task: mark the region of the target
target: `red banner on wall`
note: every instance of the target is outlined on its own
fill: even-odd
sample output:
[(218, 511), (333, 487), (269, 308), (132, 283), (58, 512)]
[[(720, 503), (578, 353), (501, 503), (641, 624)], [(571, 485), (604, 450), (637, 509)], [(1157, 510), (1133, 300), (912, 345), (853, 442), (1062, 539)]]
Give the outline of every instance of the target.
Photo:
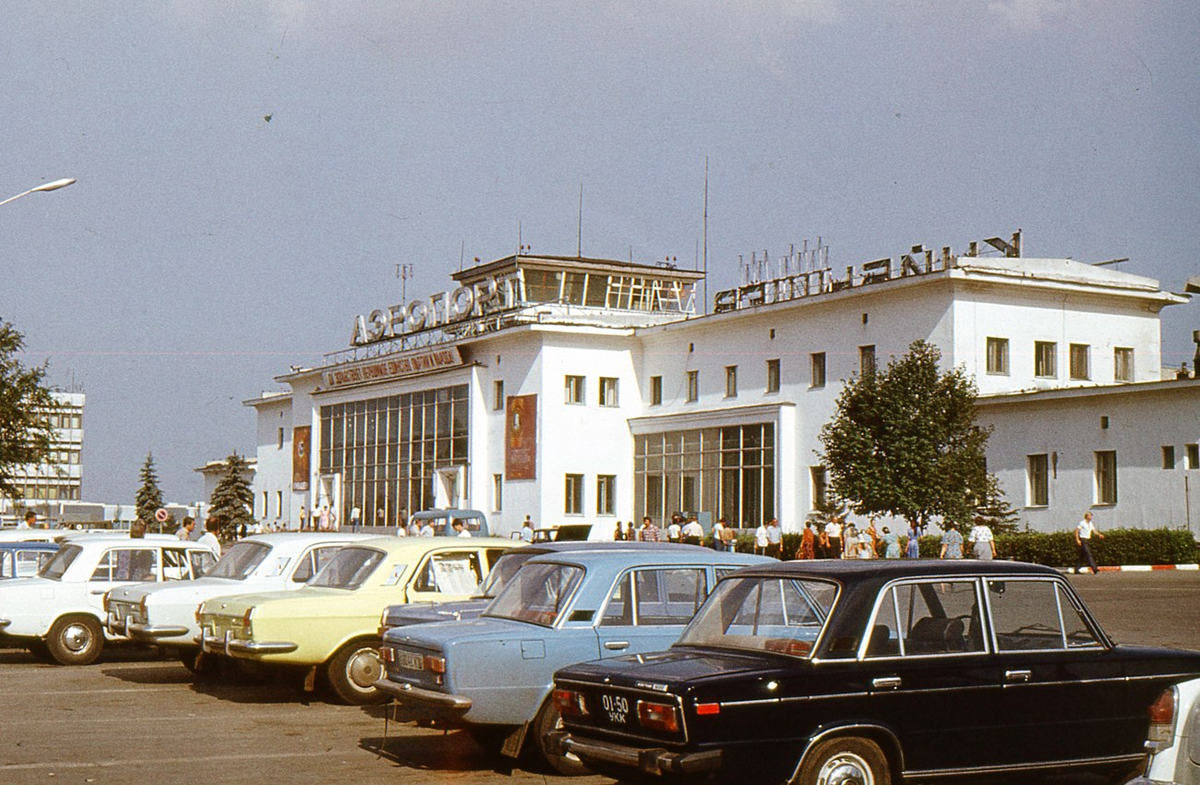
[(305, 491), (309, 490), (311, 438), (311, 426), (298, 426), (293, 429), (292, 484), (293, 491)]
[(536, 480), (537, 438), (537, 394), (507, 397), (506, 407), (505, 468), (507, 480)]

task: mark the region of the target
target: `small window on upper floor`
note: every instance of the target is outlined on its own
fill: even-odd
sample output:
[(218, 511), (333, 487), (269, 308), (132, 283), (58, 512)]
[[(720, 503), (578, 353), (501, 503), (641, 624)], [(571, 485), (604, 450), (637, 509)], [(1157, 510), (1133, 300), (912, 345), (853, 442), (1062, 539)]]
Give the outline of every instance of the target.
[(876, 371), (876, 350), (874, 345), (865, 345), (859, 347), (860, 357), (860, 371), (862, 376), (873, 375)]
[(619, 379), (610, 377), (600, 377), (600, 405), (607, 407), (615, 407), (619, 405), (618, 388)]
[(992, 337), (987, 337), (987, 346), (986, 369), (988, 374), (999, 375), (1009, 375), (1009, 342), (1008, 338)]
[(1034, 376), (1044, 378), (1053, 378), (1057, 376), (1056, 363), (1056, 342), (1036, 341), (1034, 349)]
[(585, 404), (585, 376), (565, 375), (565, 403), (570, 404)]
[(496, 380), (493, 384), (493, 405), (492, 407), (494, 411), (502, 411), (505, 407), (505, 389), (503, 380)]
[(650, 401), (651, 405), (662, 405), (662, 376), (652, 376), (650, 379)]
[(1165, 445), (1161, 447), (1162, 457), (1162, 468), (1165, 470), (1174, 470), (1176, 462), (1175, 455), (1175, 449), (1173, 445)]
[(1116, 347), (1114, 350), (1114, 380), (1120, 382), (1130, 382), (1134, 381), (1134, 349), (1126, 347)]
[(781, 380), (780, 379), (780, 359), (768, 359), (766, 362), (766, 393), (776, 393), (780, 391)]
[(730, 398), (737, 397), (737, 365), (725, 366), (725, 397)]
[(810, 354), (810, 388), (823, 388), (826, 384), (826, 355), (823, 351)]
[(1076, 380), (1086, 380), (1090, 379), (1090, 346), (1085, 344), (1076, 344), (1074, 343), (1069, 345), (1069, 374), (1071, 379)]
[(692, 370), (687, 372), (686, 380), (687, 384), (687, 402), (697, 402), (699, 395), (698, 370)]

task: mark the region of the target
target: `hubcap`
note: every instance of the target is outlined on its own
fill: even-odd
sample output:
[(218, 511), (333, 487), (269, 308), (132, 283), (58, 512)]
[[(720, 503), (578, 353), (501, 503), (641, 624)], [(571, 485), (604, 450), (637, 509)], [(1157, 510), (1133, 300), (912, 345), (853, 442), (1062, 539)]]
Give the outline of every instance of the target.
[(79, 624), (71, 624), (64, 631), (62, 637), (62, 642), (65, 647), (73, 653), (77, 653), (83, 651), (90, 645), (92, 638), (91, 633), (86, 626)]
[(817, 779), (819, 785), (874, 785), (875, 781), (870, 767), (863, 758), (857, 755), (843, 752), (828, 760), (822, 768)]
[(381, 678), (383, 674), (381, 662), (376, 651), (372, 649), (364, 649), (355, 653), (349, 660), (347, 664), (347, 675), (350, 682), (364, 691), (373, 689), (373, 682)]

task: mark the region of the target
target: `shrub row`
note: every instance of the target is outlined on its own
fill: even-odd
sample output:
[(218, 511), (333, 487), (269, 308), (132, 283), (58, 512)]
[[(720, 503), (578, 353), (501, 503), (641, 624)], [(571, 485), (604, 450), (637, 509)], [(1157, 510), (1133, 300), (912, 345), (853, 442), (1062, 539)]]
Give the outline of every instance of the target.
[[(1097, 564), (1101, 566), (1189, 564), (1200, 560), (1197, 542), (1189, 531), (1162, 529), (1114, 529), (1104, 533), (1104, 539), (1093, 538), (1090, 547)], [(997, 557), (1057, 567), (1074, 567), (1077, 555), (1073, 531), (1049, 533), (1027, 532), (996, 536)], [(940, 535), (924, 535), (919, 540), (921, 558), (938, 558), (941, 549)], [(783, 536), (783, 556), (785, 560), (794, 559), (801, 542), (801, 534), (788, 533)], [(754, 537), (741, 532), (737, 540), (737, 551), (747, 553), (753, 552)], [(901, 552), (905, 552), (906, 538), (901, 537)], [(970, 543), (965, 546), (969, 556)]]

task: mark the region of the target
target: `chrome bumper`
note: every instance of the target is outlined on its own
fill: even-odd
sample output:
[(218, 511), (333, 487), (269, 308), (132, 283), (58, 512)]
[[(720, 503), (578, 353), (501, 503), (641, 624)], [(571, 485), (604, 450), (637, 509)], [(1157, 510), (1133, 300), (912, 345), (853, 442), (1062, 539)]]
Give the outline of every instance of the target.
[(298, 643), (288, 642), (255, 642), (232, 638), (232, 632), (227, 632), (221, 638), (209, 637), (207, 631), (202, 629), (201, 634), (194, 639), (204, 652), (235, 657), (251, 658), (259, 655), (278, 654), (285, 654), (295, 651), (298, 647)]
[(397, 682), (387, 678), (382, 678), (372, 683), (375, 688), (405, 704), (413, 705), (461, 714), (465, 714), (472, 707), (472, 700), (467, 697), (438, 692), (421, 688), (405, 683)]
[(119, 621), (111, 611), (107, 617), (105, 626), (108, 632), (115, 636), (121, 636), (145, 642), (152, 642), (165, 637), (179, 637), (187, 634), (190, 628), (183, 626), (151, 625), (133, 621), (128, 617)]
[(547, 747), (562, 754), (574, 754), (586, 763), (590, 761), (612, 764), (633, 768), (645, 773), (654, 774), (674, 773), (691, 775), (717, 771), (721, 765), (721, 750), (690, 753), (675, 753), (662, 748), (644, 748), (627, 746), (600, 741), (579, 739), (560, 730), (547, 735)]

